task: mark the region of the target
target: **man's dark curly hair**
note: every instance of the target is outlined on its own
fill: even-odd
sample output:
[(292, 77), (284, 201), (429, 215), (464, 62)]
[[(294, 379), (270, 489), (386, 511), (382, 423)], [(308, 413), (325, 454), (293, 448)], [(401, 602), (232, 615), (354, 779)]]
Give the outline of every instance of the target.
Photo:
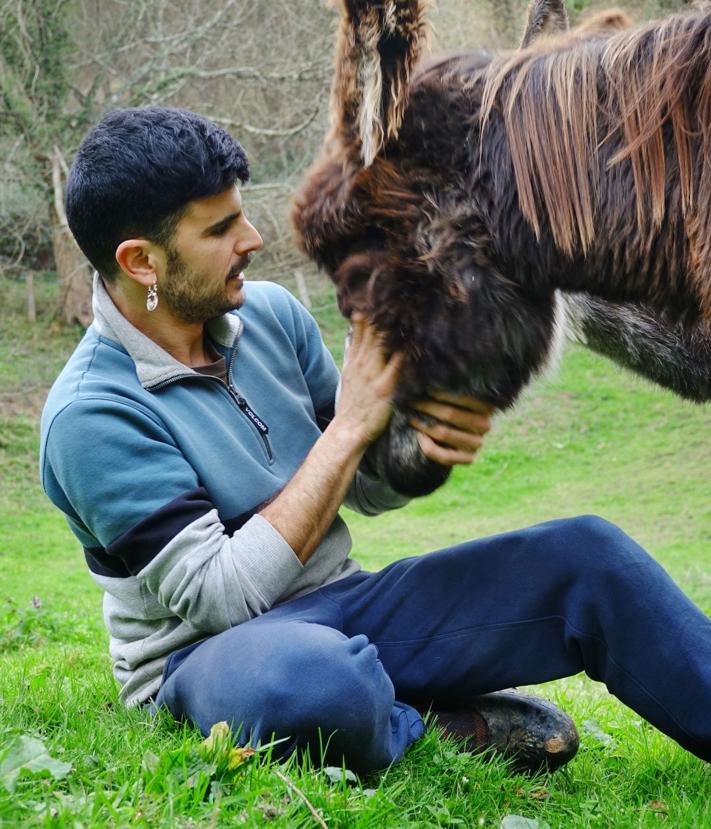
[(111, 280), (119, 273), (114, 253), (122, 240), (134, 237), (146, 238), (163, 246), (168, 244), (190, 201), (224, 192), (239, 180), (242, 184), (249, 179), (248, 161), (243, 147), (225, 131), (209, 119), (185, 110), (170, 108), (149, 107), (123, 109), (110, 112), (89, 133), (82, 142), (71, 169), (67, 186), (66, 207), (69, 225), (79, 246), (92, 264), (106, 278)]

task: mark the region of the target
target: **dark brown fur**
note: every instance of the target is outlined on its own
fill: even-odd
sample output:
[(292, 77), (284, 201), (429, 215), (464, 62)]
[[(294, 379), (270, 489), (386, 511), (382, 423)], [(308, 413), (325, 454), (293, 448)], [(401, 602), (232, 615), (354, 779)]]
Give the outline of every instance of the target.
[[(421, 66), (402, 84), (402, 73), (390, 66), (382, 72), (400, 78), (395, 85), (398, 108), (385, 96), (376, 111), (382, 127), (370, 132), (359, 115), (335, 102), (333, 126), (322, 153), (295, 198), (294, 222), (302, 247), (335, 281), (342, 311), (363, 310), (385, 335), (389, 349), (407, 354), (398, 396), (401, 406), (434, 386), (468, 392), (506, 407), (549, 358), (555, 337), (557, 291), (586, 292), (611, 303), (644, 303), (662, 326), (688, 333), (711, 319), (711, 173), (708, 162), (711, 130), (711, 12), (693, 12), (611, 36), (545, 39), (522, 52), (496, 59), (480, 53), (460, 55)], [(349, 0), (337, 58), (340, 77), (361, 78), (362, 50), (342, 46), (360, 41), (347, 27), (374, 8), (382, 18), (406, 4), (407, 68), (417, 63), (427, 38), (420, 3)], [(333, 87), (336, 98), (344, 87), (340, 81)], [(377, 136), (367, 147), (363, 135)]]

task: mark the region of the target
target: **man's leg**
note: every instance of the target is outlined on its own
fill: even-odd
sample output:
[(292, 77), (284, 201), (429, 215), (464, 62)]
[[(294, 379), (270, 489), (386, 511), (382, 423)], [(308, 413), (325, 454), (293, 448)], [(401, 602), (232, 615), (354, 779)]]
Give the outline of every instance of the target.
[[(270, 741), (273, 737), (287, 739), (274, 750), (277, 756), (308, 746), (317, 759), (326, 746), (325, 759), (339, 766), (344, 759), (348, 766), (365, 772), (382, 768), (399, 759), (409, 745), (424, 734), (423, 718), (415, 708), (395, 700), (395, 691), (374, 647), (362, 633), (347, 637), (341, 632), (339, 607), (319, 591), (296, 601), (287, 602), (264, 616), (171, 654), (155, 706), (165, 705), (177, 719), (187, 718), (207, 734), (214, 722), (228, 721), (242, 744)], [(572, 727), (564, 714), (540, 700), (492, 695), (477, 705), (484, 717), (469, 706), (463, 716), (457, 711), (447, 722), (452, 733), (468, 737), (477, 749), (490, 748), (512, 754), (511, 731), (517, 731), (527, 750), (517, 758), (522, 768), (557, 767), (574, 753), (578, 741), (568, 741), (553, 753), (534, 745), (537, 739)]]
[(339, 766), (344, 759), (349, 767), (363, 772), (385, 767), (402, 755), (409, 744), (424, 734), (422, 718), (412, 707), (396, 702), (393, 686), (377, 656), (376, 648), (362, 635), (349, 638), (337, 630), (310, 620), (334, 615), (334, 605), (325, 601), (321, 609), (310, 597), (287, 604), (258, 619), (240, 625), (172, 655), (155, 705), (165, 705), (177, 719), (188, 718), (206, 735), (214, 723), (225, 720), (239, 733), (239, 743), (266, 743), (274, 737), (287, 738), (274, 752), (277, 757), (295, 749), (309, 747), (318, 762), (322, 745), (326, 750), (324, 759)]
[(539, 683), (584, 671), (592, 678), (604, 682), (613, 694), (687, 749), (709, 761), (711, 755), (711, 622), (677, 587), (657, 562), (619, 529), (597, 517), (584, 517), (553, 522), (398, 562), (377, 574), (357, 576), (319, 591), (339, 604), (342, 615), (341, 628), (346, 635), (363, 632), (378, 649), (379, 657), (394, 685), (397, 698), (409, 702), (435, 701), (444, 704), (513, 685)]

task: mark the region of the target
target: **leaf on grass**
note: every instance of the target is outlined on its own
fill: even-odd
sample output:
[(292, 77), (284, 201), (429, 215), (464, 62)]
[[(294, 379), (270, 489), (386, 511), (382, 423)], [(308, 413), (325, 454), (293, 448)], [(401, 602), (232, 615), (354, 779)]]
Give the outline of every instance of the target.
[(216, 748), (220, 748), (229, 738), (230, 730), (227, 722), (223, 721), (214, 724), (211, 728), (209, 736), (201, 743), (201, 746), (208, 750), (212, 750)]
[(13, 792), (18, 776), (22, 771), (35, 772), (47, 772), (57, 779), (65, 777), (72, 767), (70, 763), (66, 763), (52, 757), (40, 740), (25, 735), (21, 735), (12, 740), (5, 748), (0, 756), (0, 782), (9, 791)]
[[(225, 722), (215, 724), (207, 738), (196, 744), (185, 741), (181, 746), (164, 750), (159, 756), (149, 750), (144, 754), (141, 767), (144, 788), (147, 794), (160, 796), (172, 792), (177, 788), (191, 791), (190, 796), (194, 802), (213, 795), (218, 791), (227, 789), (235, 784), (242, 764), (258, 752), (254, 748), (234, 746), (234, 736)], [(259, 749), (267, 750), (273, 743)]]
[(228, 757), (228, 769), (233, 770), (255, 754), (255, 750), (249, 747), (235, 747), (230, 750)]
[(441, 826), (458, 826), (464, 824), (463, 820), (452, 815), (446, 804), (440, 804), (436, 806), (428, 805), (426, 808), (432, 815), (437, 824)]
[(501, 820), (500, 829), (550, 829), (549, 824), (541, 820), (517, 815), (507, 815)]
[[(79, 816), (82, 813), (92, 809), (95, 801), (95, 793), (90, 793), (83, 795), (55, 791), (52, 794), (54, 799), (31, 803), (31, 807), (37, 814), (43, 816), (48, 823), (50, 819), (56, 820), (60, 812), (68, 812), (73, 815)], [(82, 825), (75, 822), (75, 826)]]
[(339, 767), (331, 766), (327, 766), (322, 769), (323, 772), (332, 783), (339, 783), (344, 780), (349, 783), (354, 784), (358, 782), (355, 774), (350, 770)]
[(614, 741), (613, 737), (605, 732), (601, 727), (599, 723), (596, 719), (590, 719), (583, 721), (582, 726), (583, 734), (591, 737), (599, 743), (606, 746), (614, 745)]
[(147, 750), (143, 756), (143, 765), (146, 770), (152, 773), (156, 772), (159, 766), (160, 762), (160, 758), (151, 750)]
[(669, 805), (665, 802), (660, 800), (653, 800), (646, 804), (646, 807), (650, 810), (659, 815), (667, 815), (670, 809)]
[(516, 795), (520, 797), (527, 797), (536, 800), (544, 800), (548, 798), (550, 793), (545, 787), (538, 786), (540, 787), (535, 787), (529, 790), (523, 787), (516, 788)]
[(209, 735), (200, 745), (201, 755), (206, 756), (213, 756), (217, 758), (223, 758), (227, 760), (227, 770), (233, 771), (248, 759), (255, 755), (255, 749), (248, 747), (233, 747), (230, 728), (224, 720), (213, 725)]

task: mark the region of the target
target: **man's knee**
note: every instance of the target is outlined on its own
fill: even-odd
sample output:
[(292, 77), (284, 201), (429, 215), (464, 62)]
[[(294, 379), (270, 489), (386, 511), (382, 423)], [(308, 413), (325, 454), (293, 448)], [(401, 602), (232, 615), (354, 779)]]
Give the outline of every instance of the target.
[(269, 670), (257, 679), (257, 697), (270, 714), (271, 728), (275, 733), (309, 733), (318, 728), (326, 735), (336, 731), (358, 732), (364, 737), (374, 729), (385, 712), (389, 713), (394, 701), (393, 687), (378, 658), (376, 648), (362, 635), (350, 638), (332, 629), (310, 626), (315, 630), (302, 630), (292, 647), (284, 648)]
[(594, 573), (617, 572), (631, 564), (640, 564), (649, 561), (650, 557), (635, 541), (616, 525), (596, 515), (583, 515), (574, 518), (551, 522), (548, 526), (552, 535), (551, 550), (576, 568), (580, 569), (589, 576)]
[(228, 712), (235, 727), (241, 725), (242, 739), (265, 741), (275, 735), (280, 738), (287, 737), (299, 744), (314, 741), (319, 733), (327, 737), (333, 732), (345, 732), (365, 738), (382, 723), (377, 722), (393, 707), (394, 695), (392, 684), (378, 659), (375, 647), (363, 635), (349, 638), (340, 632), (324, 626), (297, 622), (281, 625), (261, 624), (250, 638), (242, 637), (238, 660), (224, 660), (220, 680), (215, 689), (219, 699), (213, 699), (211, 708)]
[(345, 738), (366, 740), (386, 724), (394, 701), (393, 686), (378, 658), (376, 648), (363, 635), (350, 638), (331, 628), (307, 623), (292, 622), (283, 624), (262, 624), (235, 628), (205, 642), (167, 680), (159, 698), (177, 717), (188, 717), (206, 734), (215, 722), (226, 720), (239, 735), (240, 742), (263, 742), (273, 737), (288, 738), (286, 746), (310, 744), (337, 731)]
[(566, 603), (573, 601), (578, 608), (587, 607), (595, 610), (596, 617), (605, 609), (618, 615), (623, 607), (631, 608), (648, 595), (657, 593), (662, 587), (668, 588), (669, 577), (657, 561), (628, 535), (614, 524), (595, 515), (585, 515), (560, 522), (552, 522), (548, 561), (542, 556), (541, 565), (548, 564), (562, 590)]

